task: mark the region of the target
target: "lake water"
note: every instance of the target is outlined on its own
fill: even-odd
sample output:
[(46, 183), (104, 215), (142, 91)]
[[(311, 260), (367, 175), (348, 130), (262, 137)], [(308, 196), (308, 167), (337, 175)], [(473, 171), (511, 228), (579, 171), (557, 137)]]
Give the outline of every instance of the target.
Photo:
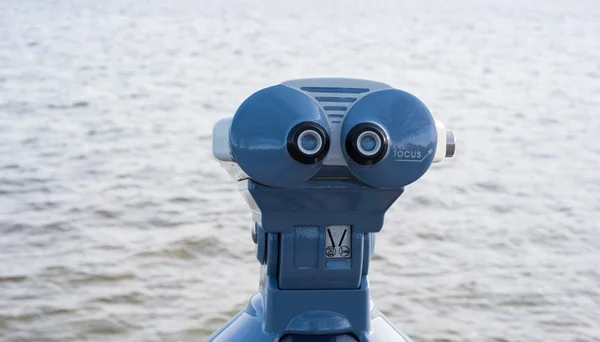
[(417, 341), (600, 341), (600, 3), (596, 1), (376, 1), (372, 2), (264, 1), (3, 0), (0, 6), (0, 341), (201, 341), (245, 306), (258, 284), (259, 269), (250, 235), (251, 214), (226, 173), (211, 157), (210, 133), (214, 121), (232, 114), (251, 92), (289, 79), (327, 76), (364, 78), (384, 82), (417, 95), (455, 133), (460, 141), (455, 158), (433, 167), (421, 180), (409, 187), (388, 213), (372, 264), (370, 280), (375, 302), (388, 318)]

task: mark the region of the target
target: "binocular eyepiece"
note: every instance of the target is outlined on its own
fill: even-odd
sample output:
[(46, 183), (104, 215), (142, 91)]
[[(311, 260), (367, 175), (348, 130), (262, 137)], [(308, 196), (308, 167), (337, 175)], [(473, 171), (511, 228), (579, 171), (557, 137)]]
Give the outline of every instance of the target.
[(239, 108), (233, 118), (217, 123), (213, 134), (215, 155), (237, 179), (248, 178), (264, 185), (275, 187), (288, 187), (300, 184), (316, 176), (323, 167), (328, 168), (328, 178), (347, 178), (349, 172), (356, 181), (369, 186), (380, 188), (400, 188), (415, 181), (425, 173), (431, 164), (452, 155), (454, 150), (454, 138), (441, 122), (435, 120), (425, 105), (413, 95), (378, 82), (347, 79), (307, 79), (284, 82), (280, 85), (265, 88), (251, 95)]
[[(287, 141), (287, 148), (290, 155), (297, 161), (303, 164), (314, 164), (324, 159), (329, 149), (330, 139), (326, 130), (319, 125), (313, 122), (303, 122), (291, 128)], [(382, 159), (385, 155), (388, 149), (388, 140), (385, 131), (377, 125), (372, 123), (363, 123), (355, 126), (351, 130), (346, 138), (345, 145), (346, 150), (350, 158), (355, 162), (362, 165), (373, 165)]]
[[(313, 122), (303, 122), (291, 128), (287, 141), (287, 148), (290, 155), (297, 161), (303, 164), (314, 164), (324, 159), (329, 149), (330, 140), (326, 130), (319, 125)], [(345, 148), (350, 158), (355, 162), (362, 165), (373, 165), (382, 159), (385, 155), (388, 149), (388, 140), (385, 131), (375, 124), (371, 123), (364, 123), (355, 126), (349, 133), (345, 142)]]
[(329, 149), (330, 141), (329, 135), (323, 127), (316, 123), (307, 121), (298, 124), (291, 129), (288, 135), (287, 142), (287, 148), (290, 155), (297, 161), (303, 164), (314, 164), (324, 159)]
[(355, 126), (349, 131), (345, 141), (345, 148), (350, 158), (355, 162), (361, 165), (372, 165), (380, 161), (385, 155), (388, 149), (388, 140), (385, 131), (377, 125), (372, 123), (363, 123)]

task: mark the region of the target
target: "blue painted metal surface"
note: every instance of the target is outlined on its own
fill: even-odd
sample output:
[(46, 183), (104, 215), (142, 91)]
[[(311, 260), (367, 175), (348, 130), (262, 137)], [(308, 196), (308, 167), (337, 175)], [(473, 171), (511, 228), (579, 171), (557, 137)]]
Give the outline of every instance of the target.
[(302, 122), (313, 122), (327, 129), (328, 125), (326, 117), (321, 107), (307, 95), (299, 91), (280, 85), (267, 88), (257, 92), (248, 98), (239, 108), (233, 118), (231, 129), (230, 141), (232, 153), (236, 162), (251, 179), (259, 183), (271, 186), (282, 187), (295, 185), (308, 180), (317, 173), (322, 163), (310, 164), (300, 164), (290, 155), (286, 146), (289, 132), (293, 127)]
[(361, 123), (374, 123), (383, 128), (387, 134), (389, 145), (386, 157), (374, 165), (360, 165), (348, 157), (345, 144), (342, 144), (349, 169), (356, 179), (370, 186), (386, 188), (397, 188), (405, 186), (420, 178), (427, 170), (432, 162), (435, 152), (437, 141), (437, 135), (434, 120), (428, 109), (422, 102), (412, 95), (396, 89), (388, 89), (372, 93), (365, 96), (349, 110), (342, 125), (342, 141), (345, 141), (346, 137), (352, 128)]
[[(242, 193), (252, 210), (256, 230), (257, 258), (261, 265), (259, 290), (251, 299), (247, 307), (224, 327), (211, 336), (210, 341), (348, 342), (367, 341), (411, 341), (408, 337), (393, 327), (375, 307), (369, 295), (368, 268), (375, 244), (375, 234), (382, 229), (385, 212), (404, 191), (404, 187), (421, 177), (432, 163), (437, 143), (436, 127), (432, 116), (424, 104), (412, 95), (377, 82), (349, 79), (306, 79), (286, 82), (282, 85), (266, 88), (250, 96), (240, 107), (232, 120), (229, 139), (232, 159), (243, 171), (238, 179)], [(316, 139), (301, 137), (295, 142), (293, 131), (305, 123), (317, 125), (331, 145), (324, 158), (305, 161), (293, 144), (300, 144), (305, 150), (316, 146)]]

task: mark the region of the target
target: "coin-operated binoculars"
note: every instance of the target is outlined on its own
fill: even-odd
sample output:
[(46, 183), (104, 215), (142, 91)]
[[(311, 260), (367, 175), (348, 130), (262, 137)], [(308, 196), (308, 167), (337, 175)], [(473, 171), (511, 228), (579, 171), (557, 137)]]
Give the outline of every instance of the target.
[(381, 230), (385, 212), (404, 191), (404, 187), (420, 178), (433, 162), (438, 162), (454, 154), (454, 134), (433, 117), (425, 105), (413, 95), (381, 83), (366, 80), (325, 78), (288, 81), (256, 92), (239, 107), (233, 118), (223, 119), (216, 123), (213, 133), (213, 154), (238, 183), (240, 191), (252, 210), (254, 223), (252, 235), (261, 267), (259, 291), (251, 298), (247, 307), (222, 328), (210, 337), (209, 341), (342, 342), (373, 341), (411, 341), (408, 337), (394, 328), (375, 307), (369, 295), (368, 271), (370, 258), (374, 251), (375, 234)]

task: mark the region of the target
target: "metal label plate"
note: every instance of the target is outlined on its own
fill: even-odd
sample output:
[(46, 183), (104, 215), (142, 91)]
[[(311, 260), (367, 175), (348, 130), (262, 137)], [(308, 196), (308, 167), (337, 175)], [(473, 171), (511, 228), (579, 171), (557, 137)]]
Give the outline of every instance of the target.
[(352, 233), (351, 230), (351, 226), (347, 225), (332, 225), (326, 227), (326, 235), (325, 254), (326, 258), (351, 258), (351, 237)]

